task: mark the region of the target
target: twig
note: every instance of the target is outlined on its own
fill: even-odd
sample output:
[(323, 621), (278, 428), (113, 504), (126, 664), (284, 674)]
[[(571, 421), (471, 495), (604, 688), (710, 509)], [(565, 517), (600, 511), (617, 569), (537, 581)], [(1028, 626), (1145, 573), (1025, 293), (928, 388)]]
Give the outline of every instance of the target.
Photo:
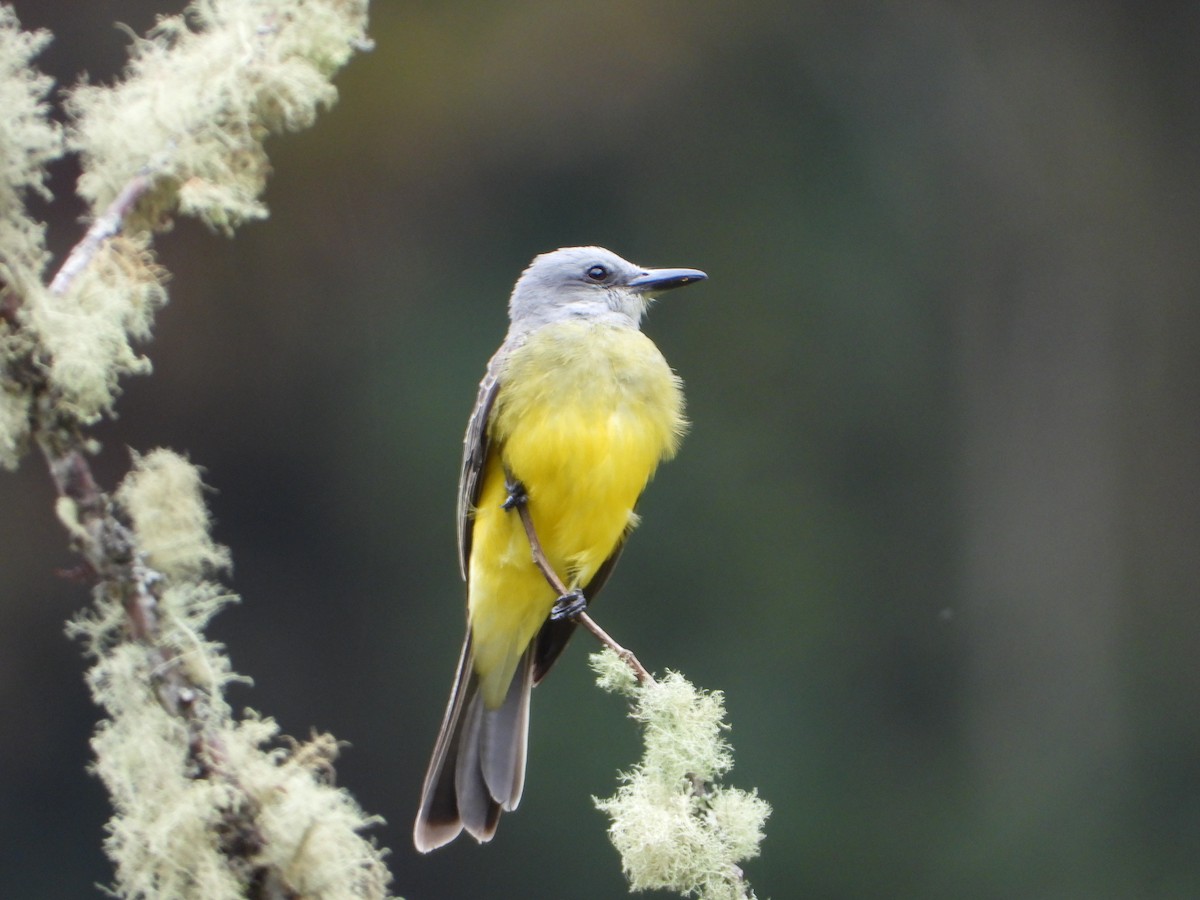
[[(522, 501), (512, 504), (520, 517), (529, 541), (534, 562), (549, 584), (557, 593), (559, 597), (569, 596), (571, 592), (550, 564), (538, 537), (526, 501)], [(624, 647), (615, 640), (584, 611), (582, 610), (571, 617), (585, 628), (602, 643), (614, 651), (633, 671), (639, 683), (654, 683), (654, 679), (632, 651)]]
[(640, 662), (634, 653), (617, 642), (585, 612), (580, 612), (575, 618), (601, 642), (614, 651), (632, 670), (640, 684), (656, 684), (655, 680), (650, 673)]
[(66, 510), (60, 506), (60, 515), (70, 515), (66, 523), (74, 545), (108, 595), (119, 600), (124, 611), (126, 630), (131, 639), (148, 648), (156, 695), (165, 708), (185, 721), (196, 767), (202, 771), (210, 771), (213, 755), (207, 752), (206, 724), (199, 699), (205, 691), (186, 674), (173, 650), (160, 645), (159, 595), (164, 581), (162, 574), (143, 563), (133, 532), (116, 517), (109, 497), (98, 485), (87, 460), (84, 439), (71, 425), (60, 421), (47, 424), (40, 414), (35, 434), (60, 499), (70, 501)]
[(49, 291), (57, 296), (64, 296), (73, 281), (90, 263), (104, 242), (120, 233), (127, 217), (137, 203), (154, 184), (148, 171), (144, 171), (130, 179), (101, 215), (95, 219), (82, 239), (75, 245), (49, 285)]

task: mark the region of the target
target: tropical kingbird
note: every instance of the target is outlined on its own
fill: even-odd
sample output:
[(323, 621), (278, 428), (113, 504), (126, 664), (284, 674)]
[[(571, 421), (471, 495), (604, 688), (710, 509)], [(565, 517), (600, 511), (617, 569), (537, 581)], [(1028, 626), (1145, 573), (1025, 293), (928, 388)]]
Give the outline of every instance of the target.
[[(574, 247), (538, 255), (515, 284), (509, 303), (510, 329), (489, 363), (466, 431), (457, 518), (461, 568), (468, 590), (468, 627), (453, 688), (425, 780), (414, 832), (415, 847), (425, 853), (454, 839), (464, 828), (481, 843), (493, 838), (501, 811), (515, 810), (524, 788), (530, 689), (549, 671), (576, 626), (571, 614), (596, 595), (610, 575), (626, 536), (636, 523), (635, 504), (660, 461), (672, 457), (686, 426), (681, 383), (652, 341), (640, 332), (640, 322), (654, 293), (705, 279), (705, 273), (692, 269), (645, 269), (598, 247)], [(532, 546), (516, 505), (524, 505), (546, 560), (570, 592), (561, 598), (533, 562)]]

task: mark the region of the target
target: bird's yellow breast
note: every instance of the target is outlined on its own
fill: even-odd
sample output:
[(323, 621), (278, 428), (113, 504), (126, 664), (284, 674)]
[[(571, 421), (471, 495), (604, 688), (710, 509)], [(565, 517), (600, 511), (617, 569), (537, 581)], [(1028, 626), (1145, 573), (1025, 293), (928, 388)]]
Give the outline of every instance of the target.
[(473, 527), (468, 590), (476, 669), (488, 706), (499, 705), (521, 655), (546, 618), (556, 596), (532, 563), (529, 544), (517, 514), (503, 510), (505, 469), (526, 488), (530, 513), (549, 562), (570, 587), (585, 587), (635, 522), (634, 505), (660, 461), (673, 455), (685, 427), (681, 385), (653, 343), (636, 329), (581, 321), (566, 321), (542, 327), (508, 357), (499, 374), (500, 385), (489, 424), (491, 447), (484, 469)]

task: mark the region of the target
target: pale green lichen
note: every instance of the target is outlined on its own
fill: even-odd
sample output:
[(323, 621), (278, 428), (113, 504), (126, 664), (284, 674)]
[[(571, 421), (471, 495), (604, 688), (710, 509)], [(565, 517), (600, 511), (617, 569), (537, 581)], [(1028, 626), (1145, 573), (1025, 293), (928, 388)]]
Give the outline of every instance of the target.
[(114, 496), (131, 518), (138, 543), (149, 565), (168, 576), (180, 578), (197, 577), (206, 572), (229, 567), (229, 550), (214, 543), (209, 533), (210, 516), (203, 500), (201, 474), (199, 469), (177, 454), (165, 449), (157, 449), (144, 456), (134, 455), (134, 464)]
[(238, 722), (215, 694), (207, 696), (214, 722), (205, 735), (215, 767), (225, 774), (196, 777), (195, 764), (188, 758), (188, 735), (181, 719), (168, 713), (145, 686), (149, 677), (146, 655), (136, 645), (124, 644), (105, 654), (88, 676), (96, 700), (109, 708), (111, 718), (101, 724), (92, 742), (96, 760), (93, 767), (109, 791), (116, 811), (109, 823), (105, 849), (116, 865), (115, 894), (127, 898), (170, 898), (174, 900), (232, 900), (249, 896), (256, 879), (271, 878), (282, 888), (277, 895), (346, 900), (387, 897), (388, 874), (380, 849), (357, 833), (378, 821), (366, 815), (348, 793), (327, 783), (337, 743), (325, 734), (306, 744), (289, 747), (269, 746), (279, 736), (275, 722), (249, 714)]
[(278, 890), (258, 896), (299, 896), (332, 900), (360, 900), (386, 897), (389, 877), (381, 849), (358, 833), (378, 821), (366, 815), (348, 793), (327, 783), (338, 743), (325, 734), (308, 743), (287, 748), (269, 745), (279, 737), (275, 722), (250, 715), (236, 722), (221, 708), (220, 723), (206, 737), (212, 747), (219, 748), (220, 765), (231, 777), (195, 777), (184, 751), (187, 746), (183, 725), (143, 689), (147, 673), (136, 649), (125, 644), (93, 671), (97, 700), (104, 702), (120, 696), (120, 711), (99, 728), (93, 740), (95, 770), (111, 793), (116, 811), (108, 825), (105, 849), (116, 865), (116, 895), (127, 898), (170, 898), (174, 900), (241, 900), (266, 883), (274, 883)]
[[(131, 900), (231, 900), (253, 896), (299, 896), (331, 900), (377, 900), (388, 896), (384, 851), (359, 833), (379, 820), (364, 813), (350, 794), (329, 783), (338, 742), (326, 734), (300, 745), (281, 738), (275, 722), (251, 712), (236, 719), (223, 698), (224, 687), (237, 678), (221, 645), (203, 638), (203, 628), (211, 617), (233, 598), (212, 582), (165, 580), (156, 605), (158, 624), (154, 646), (125, 640), (126, 614), (120, 603), (100, 590), (93, 608), (70, 625), (71, 633), (84, 639), (97, 660), (86, 677), (94, 698), (108, 712), (93, 738), (94, 770), (108, 788), (114, 807), (104, 847), (117, 868), (113, 894)], [(179, 490), (135, 484), (125, 499), (166, 536), (191, 530), (197, 522), (164, 525), (172, 511), (148, 509), (152, 503), (172, 504)], [(171, 712), (151, 686), (159, 682), (167, 667), (179, 667), (195, 695), (187, 718)], [(184, 571), (205, 565), (214, 548), (199, 537), (201, 550), (178, 557)], [(163, 451), (156, 451), (157, 462), (140, 461), (141, 479), (158, 480)], [(177, 471), (167, 479), (198, 483), (177, 470), (182, 460), (164, 465)]]
[(0, 376), (0, 467), (11, 470), (17, 467), (27, 445), (31, 397), (28, 391)]
[(216, 832), (224, 812), (233, 801), (228, 784), (218, 780), (190, 777), (187, 728), (181, 718), (171, 715), (146, 687), (154, 678), (152, 659), (138, 644), (124, 643), (107, 650), (87, 675), (95, 701), (105, 706), (110, 718), (101, 722), (91, 743), (95, 757), (92, 770), (104, 781), (115, 810), (107, 826), (105, 849), (116, 866), (115, 892), (124, 898), (198, 897), (227, 898), (240, 897), (239, 878), (217, 847)]
[(182, 15), (163, 18), (146, 39), (135, 39), (125, 80), (112, 87), (82, 85), (71, 93), (67, 105), (74, 118), (70, 144), (83, 156), (84, 170), (78, 189), (97, 213), (139, 172), (149, 173), (156, 183), (151, 197), (138, 208), (147, 223), (158, 226), (176, 210), (196, 216), (225, 233), (247, 220), (266, 216), (260, 197), (270, 166), (262, 144), (269, 133), (302, 129), (311, 125), (318, 111), (335, 103), (337, 93), (329, 79), (357, 50), (366, 47), (367, 0), (195, 0)]
[[(150, 369), (133, 345), (149, 338), (154, 314), (166, 299), (162, 274), (150, 253), (151, 231), (177, 212), (194, 214), (221, 231), (266, 213), (259, 199), (269, 167), (262, 145), (268, 133), (305, 127), (337, 96), (328, 79), (356, 50), (365, 48), (366, 0), (193, 0), (182, 15), (163, 19), (145, 40), (135, 39), (126, 77), (113, 87), (82, 85), (69, 95), (70, 149), (81, 156), (80, 194), (90, 203), (94, 226), (47, 288), (43, 226), (28, 215), (24, 203), (30, 193), (45, 195), (45, 165), (64, 152), (61, 130), (49, 119), (45, 99), (52, 83), (29, 65), (50, 36), (22, 33), (9, 7), (0, 4), (0, 288), (0, 466), (14, 466), (28, 439), (32, 416), (53, 468), (93, 448), (76, 430), (111, 411), (122, 377)], [(109, 506), (104, 495), (58, 498), (55, 512), (96, 570), (95, 604), (68, 626), (95, 658), (86, 681), (108, 717), (96, 727), (94, 769), (111, 793), (114, 809), (105, 846), (117, 870), (112, 894), (132, 900), (294, 897), (363, 900), (386, 897), (389, 878), (381, 849), (360, 833), (376, 821), (330, 781), (338, 743), (326, 734), (300, 745), (280, 735), (275, 723), (252, 712), (234, 716), (223, 695), (236, 676), (222, 646), (203, 635), (210, 617), (235, 598), (205, 577), (229, 564), (228, 552), (211, 540), (198, 470), (173, 453), (159, 450), (139, 459)]]
[(15, 279), (22, 284), (31, 276), (37, 278), (47, 260), (43, 239), (44, 226), (29, 217), (25, 209), (25, 195), (32, 193), (49, 198), (45, 183), (47, 164), (63, 154), (63, 142), (60, 128), (49, 117), (50, 109), (45, 100), (53, 84), (52, 79), (38, 72), (31, 61), (49, 43), (51, 36), (48, 31), (26, 32), (21, 30), (16, 15), (8, 5), (0, 5), (0, 124), (0, 277), (11, 285)]
[(65, 295), (57, 296), (39, 285), (26, 292), (21, 312), (24, 323), (35, 336), (48, 360), (46, 370), (51, 386), (56, 391), (59, 408), (80, 421), (91, 424), (112, 409), (122, 376), (149, 373), (150, 361), (135, 351), (133, 343), (149, 339), (155, 311), (167, 301), (162, 274), (149, 252), (149, 236), (144, 233), (131, 237), (117, 237), (104, 242), (88, 265), (73, 279)]
[(590, 657), (601, 687), (627, 695), (634, 701), (630, 716), (642, 724), (645, 750), (642, 760), (622, 777), (622, 783), (613, 797), (594, 801), (610, 818), (609, 836), (622, 858), (623, 868), (633, 890), (664, 889), (704, 900), (749, 900), (754, 897), (737, 864), (757, 855), (770, 806), (753, 791), (747, 792), (715, 783), (733, 766), (732, 749), (722, 735), (727, 728), (722, 694), (698, 690), (677, 673), (670, 672), (658, 682), (638, 684), (626, 665), (613, 651), (605, 650)]
[[(0, 8), (0, 133), (0, 305), (38, 285), (49, 256), (44, 245), (44, 225), (28, 215), (24, 202), (29, 194), (49, 196), (45, 187), (46, 165), (63, 154), (62, 129), (49, 119), (49, 107), (45, 100), (53, 81), (33, 68), (32, 61), (51, 39), (48, 31), (22, 32), (14, 11), (4, 4)], [(27, 444), (31, 395), (29, 387), (13, 376), (13, 365), (28, 358), (34, 344), (28, 336), (14, 333), (6, 322), (0, 320), (0, 468), (15, 469)]]
[[(86, 677), (94, 698), (108, 713), (93, 738), (94, 770), (103, 781), (115, 805), (104, 846), (117, 871), (112, 893), (128, 900), (230, 900), (252, 896), (299, 896), (335, 900), (376, 900), (387, 897), (388, 874), (381, 849), (360, 833), (378, 820), (364, 813), (350, 794), (329, 783), (338, 743), (326, 734), (300, 745), (282, 738), (274, 722), (250, 712), (237, 719), (223, 697), (228, 683), (237, 679), (221, 644), (206, 639), (203, 630), (213, 615), (235, 598), (202, 575), (229, 564), (228, 552), (211, 541), (199, 470), (177, 455), (161, 448), (139, 458), (114, 497), (131, 522), (142, 562), (134, 567), (155, 595), (153, 643), (127, 640), (128, 614), (120, 599), (99, 585), (93, 607), (69, 626), (72, 634), (83, 639), (96, 660)], [(169, 670), (178, 671), (180, 688), (166, 680)], [(179, 713), (182, 691), (188, 693), (186, 712)], [(154, 685), (172, 696), (168, 703)]]
[[(258, 863), (280, 873), (280, 879), (300, 896), (334, 900), (384, 896), (390, 876), (383, 862), (383, 851), (361, 837), (358, 832), (383, 820), (365, 814), (347, 791), (336, 789), (327, 782), (339, 745), (331, 735), (318, 735), (309, 742), (288, 750), (262, 751), (260, 745), (275, 734), (274, 722), (259, 723), (272, 729), (270, 736), (264, 732), (234, 745), (233, 759), (248, 780), (250, 792), (260, 803), (256, 821), (265, 842)], [(242, 730), (253, 719), (241, 722)]]

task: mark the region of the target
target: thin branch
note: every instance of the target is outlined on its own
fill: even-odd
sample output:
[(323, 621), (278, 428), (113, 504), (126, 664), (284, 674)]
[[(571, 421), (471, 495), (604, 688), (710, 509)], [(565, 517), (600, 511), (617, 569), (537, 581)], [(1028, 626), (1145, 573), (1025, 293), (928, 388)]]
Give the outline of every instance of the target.
[[(526, 502), (520, 501), (512, 504), (520, 517), (530, 544), (533, 561), (550, 585), (557, 593), (559, 597), (568, 597), (571, 592), (549, 563), (539, 539)], [(581, 611), (571, 617), (585, 628), (602, 643), (614, 651), (632, 670), (640, 683), (654, 683), (654, 679), (632, 651), (624, 647), (614, 639), (589, 616), (586, 611)]]
[(127, 634), (150, 652), (156, 694), (165, 708), (185, 721), (197, 768), (209, 771), (212, 757), (207, 752), (206, 727), (198, 701), (204, 690), (185, 673), (172, 649), (160, 645), (159, 593), (164, 580), (162, 575), (142, 561), (132, 530), (117, 518), (109, 496), (98, 486), (88, 462), (83, 437), (68, 424), (59, 421), (47, 425), (39, 414), (35, 436), (60, 498), (70, 502), (67, 507), (60, 506), (60, 516), (69, 516), (67, 523), (75, 550), (80, 553), (106, 593), (119, 600), (124, 611)]
[(153, 185), (153, 179), (146, 170), (130, 179), (101, 215), (93, 221), (84, 237), (76, 244), (54, 277), (49, 286), (49, 291), (57, 296), (65, 295), (74, 280), (89, 264), (104, 243), (121, 232), (127, 217), (139, 201)]
[(634, 653), (617, 642), (585, 612), (580, 612), (575, 618), (602, 643), (614, 651), (632, 670), (640, 684), (655, 684), (655, 680), (650, 673), (640, 662)]

